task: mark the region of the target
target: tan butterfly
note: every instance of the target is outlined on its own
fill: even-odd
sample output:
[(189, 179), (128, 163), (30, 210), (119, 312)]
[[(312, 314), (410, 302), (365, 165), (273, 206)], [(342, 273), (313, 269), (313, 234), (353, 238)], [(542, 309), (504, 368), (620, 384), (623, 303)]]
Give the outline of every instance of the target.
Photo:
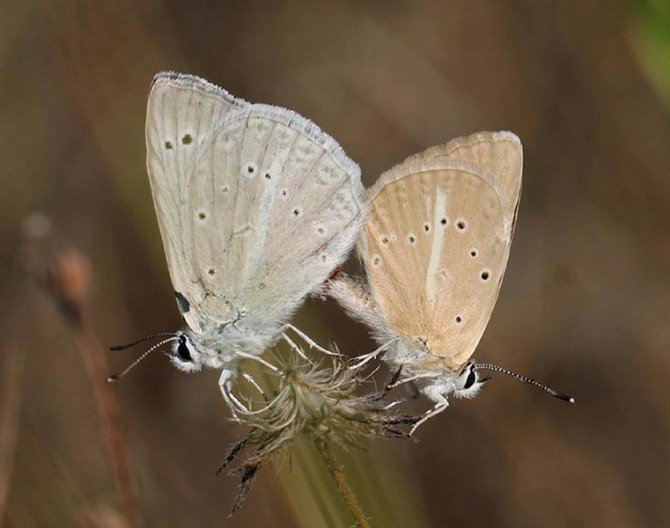
[[(509, 132), (483, 133), (457, 139), (410, 157), (382, 175), (368, 193), (372, 206), (372, 212), (358, 244), (358, 251), (367, 275), (366, 285), (342, 274), (328, 284), (328, 290), (352, 315), (368, 324), (384, 352), (384, 360), (393, 369), (402, 369), (403, 378), (395, 384), (409, 382), (436, 404), (413, 429), (447, 407), (449, 394), (463, 398), (474, 397), (488, 378), (480, 378), (477, 371), (486, 369), (506, 373), (542, 388), (563, 399), (571, 399), (528, 379), (493, 365), (473, 363), (470, 359), (487, 325), (499, 292), (509, 255), (521, 192), (522, 148), (518, 137)], [(361, 359), (366, 362), (379, 350)]]

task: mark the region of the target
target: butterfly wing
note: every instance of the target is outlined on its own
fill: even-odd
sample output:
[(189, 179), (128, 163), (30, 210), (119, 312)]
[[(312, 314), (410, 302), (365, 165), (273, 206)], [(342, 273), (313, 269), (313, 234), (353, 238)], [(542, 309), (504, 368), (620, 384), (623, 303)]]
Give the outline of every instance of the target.
[(484, 331), (496, 301), (508, 258), (520, 192), (522, 160), (520, 140), (510, 133), (481, 133), (453, 141), (442, 147), (434, 147), (414, 156), (382, 175), (369, 194), (373, 209), (359, 245), (359, 253), (365, 265), (372, 294), (393, 331), (414, 345), (425, 344), (433, 354), (442, 358), (446, 367), (456, 371), (470, 358)]
[[(183, 294), (194, 316), (184, 315), (191, 328), (199, 329), (233, 320), (245, 313), (245, 324), (255, 327), (281, 322), (289, 317), (305, 296), (323, 282), (348, 253), (365, 221), (367, 209), (358, 166), (346, 156), (338, 144), (309, 121), (288, 110), (264, 105), (252, 105), (232, 99), (227, 111), (217, 120), (204, 113), (204, 123), (194, 132), (179, 127), (176, 137), (189, 133), (193, 140), (187, 145), (179, 144), (179, 150), (193, 147), (193, 154), (172, 165), (176, 173), (170, 180), (179, 184), (166, 184), (162, 188), (169, 198), (158, 200), (154, 194), (160, 222), (168, 226), (162, 233), (175, 288)], [(150, 154), (149, 164), (152, 182), (164, 176), (160, 171), (166, 164)], [(160, 145), (162, 137), (151, 142)]]
[(187, 324), (195, 331), (199, 331), (205, 318), (201, 304), (205, 294), (199, 279), (199, 270), (194, 269), (193, 259), (196, 249), (193, 244), (191, 215), (187, 210), (189, 206), (188, 200), (196, 170), (197, 160), (212, 149), (212, 132), (229, 112), (248, 105), (244, 101), (238, 100), (222, 89), (198, 77), (170, 72), (162, 72), (155, 76), (148, 99), (146, 126), (147, 164), (153, 198), (171, 279), (180, 310)]
[(506, 221), (511, 222), (513, 229), (517, 214), (517, 208), (520, 200), (522, 167), (523, 163), (522, 148), (519, 138), (515, 134), (508, 132), (480, 132), (466, 137), (453, 139), (445, 145), (432, 147), (421, 153), (411, 157), (406, 160), (437, 160), (467, 165), (475, 168), (482, 175), (495, 191), (499, 198), (504, 211), (513, 213), (505, 216)]
[[(338, 144), (309, 121), (286, 109), (264, 105), (253, 105), (228, 116), (214, 139), (212, 153), (224, 153), (218, 161), (216, 154), (201, 159), (195, 178), (209, 179), (213, 173), (219, 175), (215, 188), (194, 198), (192, 209), (213, 208), (216, 231), (195, 230), (195, 242), (208, 249), (196, 253), (197, 269), (216, 268), (216, 276), (201, 275), (204, 288), (212, 294), (208, 309), (213, 314), (224, 298), (239, 312), (247, 313), (246, 324), (260, 327), (288, 319), (306, 295), (323, 283), (335, 267), (343, 261), (354, 244), (366, 219), (368, 210), (358, 166), (346, 156)], [(196, 184), (195, 189), (205, 188), (204, 184)]]

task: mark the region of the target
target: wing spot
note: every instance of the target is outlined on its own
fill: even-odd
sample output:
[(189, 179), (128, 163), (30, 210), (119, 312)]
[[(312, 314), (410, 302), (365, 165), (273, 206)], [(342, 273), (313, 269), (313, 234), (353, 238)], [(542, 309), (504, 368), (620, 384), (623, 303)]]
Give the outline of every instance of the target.
[(389, 241), (389, 239), (387, 235), (382, 235), (380, 238), (381, 243), (385, 245), (388, 245)]
[(207, 270), (207, 274), (210, 276), (214, 276), (216, 272), (215, 268), (210, 268)]
[(324, 234), (325, 232), (325, 230), (323, 226), (318, 226), (317, 228), (317, 232), (320, 234)]
[(478, 252), (476, 248), (472, 248), (469, 253), (472, 258), (476, 258), (478, 254)]
[(455, 318), (455, 322), (458, 324), (460, 324), (462, 321), (462, 317), (459, 315), (458, 314)]
[(378, 266), (379, 266), (381, 262), (381, 258), (379, 255), (375, 255), (374, 257), (373, 255), (372, 261), (373, 265)]
[(483, 270), (480, 276), (483, 282), (487, 281), (490, 277), (490, 272), (487, 270)]
[(410, 233), (407, 237), (408, 242), (412, 245), (416, 243), (416, 237), (414, 234)]
[(440, 220), (440, 224), (443, 226), (446, 226), (448, 222), (448, 219), (445, 217), (444, 217)]
[(286, 197), (288, 193), (287, 189), (283, 189), (281, 193), (282, 196), (285, 197)]
[(201, 210), (197, 213), (197, 217), (202, 224), (206, 219), (207, 215), (206, 211), (202, 210)]
[(229, 187), (226, 185), (224, 185), (221, 189), (222, 194), (226, 195), (229, 191)]
[(245, 174), (248, 178), (252, 178), (255, 174), (257, 170), (257, 167), (255, 163), (248, 163), (246, 168), (246, 172)]
[(424, 231), (424, 232), (428, 233), (430, 230), (430, 225), (427, 223), (425, 223), (423, 227)]
[(327, 260), (327, 256), (324, 254), (322, 254), (321, 257), (321, 261), (325, 263)]
[(184, 145), (188, 145), (192, 143), (193, 139), (191, 135), (189, 134), (185, 134), (182, 138), (182, 142)]
[(266, 172), (265, 174), (265, 178), (268, 180), (272, 179), (270, 178), (272, 177), (270, 172)]
[(301, 212), (301, 209), (299, 208), (295, 208), (293, 211), (293, 215), (296, 217), (300, 216)]
[(165, 141), (165, 149), (168, 150), (172, 150), (173, 148), (173, 146), (171, 142), (169, 141)]
[(175, 291), (174, 293), (181, 313), (183, 314), (187, 313), (190, 309), (190, 304), (189, 302), (184, 296), (181, 292)]
[(456, 223), (456, 227), (458, 231), (464, 232), (466, 230), (467, 226), (467, 224), (465, 220), (463, 219), (458, 219)]

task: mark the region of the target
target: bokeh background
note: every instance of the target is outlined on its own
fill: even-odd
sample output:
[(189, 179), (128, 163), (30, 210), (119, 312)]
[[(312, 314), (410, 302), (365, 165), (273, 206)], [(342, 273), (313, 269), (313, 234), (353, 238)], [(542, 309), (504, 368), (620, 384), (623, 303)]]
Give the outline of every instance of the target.
[[(525, 154), (524, 191), (516, 234), (502, 294), (476, 356), (534, 376), (576, 396), (576, 406), (565, 405), (505, 378), (496, 378), (475, 401), (455, 401), (448, 411), (419, 430), (419, 442), (374, 442), (363, 453), (338, 454), (373, 526), (459, 527), (478, 526), (667, 526), (670, 522), (670, 381), (670, 277), (670, 8), (665, 0), (612, 1), (454, 0), (439, 2), (208, 2), (204, 0), (39, 2), (4, 1), (0, 23), (0, 523), (7, 527), (128, 526), (120, 508), (90, 373), (125, 366), (137, 352), (101, 353), (102, 346), (180, 325), (162, 252), (145, 169), (144, 122), (147, 91), (154, 72), (168, 68), (200, 75), (248, 100), (294, 108), (333, 135), (362, 167), (365, 185), (408, 155), (452, 138), (481, 130), (512, 130), (522, 138)], [(138, 525), (174, 527), (236, 526), (292, 527), (349, 526), (352, 522), (308, 445), (274, 471), (264, 469), (241, 512), (228, 518), (238, 479), (212, 475), (225, 451), (244, 431), (228, 422), (213, 371), (187, 376), (174, 370), (165, 358), (153, 357), (113, 389), (118, 396)], [(71, 255), (68, 279), (76, 283), (90, 265), (91, 281), (84, 308), (87, 329), (82, 335), (26, 273), (26, 258), (39, 269), (49, 258), (26, 254), (25, 219), (37, 211), (49, 217), (57, 250)], [(335, 304), (310, 301), (297, 317), (301, 327), (322, 342), (334, 341), (349, 355), (372, 349), (364, 328), (348, 320)]]

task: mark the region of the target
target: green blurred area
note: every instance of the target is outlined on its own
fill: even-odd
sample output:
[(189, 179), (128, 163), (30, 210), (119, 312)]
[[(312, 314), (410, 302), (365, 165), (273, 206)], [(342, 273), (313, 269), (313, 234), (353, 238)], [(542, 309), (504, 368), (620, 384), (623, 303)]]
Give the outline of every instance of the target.
[(660, 96), (664, 99), (666, 106), (670, 104), (670, 4), (665, 0), (636, 0), (635, 5), (636, 9), (632, 33), (632, 41), (639, 60), (644, 69), (646, 74), (654, 84)]
[[(360, 453), (337, 453), (373, 526), (664, 526), (670, 523), (669, 385), (670, 225), (670, 14), (663, 0), (559, 2), (511, 1), (379, 2), (237, 2), (175, 1), (23, 2), (8, 0), (0, 18), (0, 182), (0, 303), (1, 354), (16, 353), (25, 357), (17, 448), (3, 522), (12, 527), (116, 526), (114, 486), (101, 443), (90, 383), (70, 336), (51, 304), (25, 280), (19, 268), (22, 221), (35, 210), (51, 216), (60, 240), (76, 245), (92, 259), (94, 286), (88, 306), (90, 322), (103, 344), (179, 327), (146, 176), (143, 133), (147, 91), (153, 73), (166, 68), (200, 75), (246, 100), (287, 106), (316, 121), (362, 166), (365, 185), (409, 154), (478, 130), (514, 130), (525, 145), (524, 191), (514, 244), (501, 296), (476, 357), (527, 373), (576, 396), (577, 406), (565, 406), (505, 379), (495, 379), (475, 401), (459, 401), (419, 431), (420, 442), (376, 442)], [(265, 468), (239, 515), (228, 518), (238, 479), (212, 476), (226, 450), (244, 431), (228, 422), (214, 371), (186, 377), (155, 356), (117, 386), (127, 425), (133, 483), (145, 526), (347, 526), (351, 521), (310, 446), (303, 446), (280, 466), (279, 476)], [(309, 301), (298, 316), (299, 326), (320, 342), (336, 341), (341, 351), (353, 355), (372, 350), (366, 331), (329, 302)], [(131, 351), (108, 355), (115, 370), (136, 357)]]

